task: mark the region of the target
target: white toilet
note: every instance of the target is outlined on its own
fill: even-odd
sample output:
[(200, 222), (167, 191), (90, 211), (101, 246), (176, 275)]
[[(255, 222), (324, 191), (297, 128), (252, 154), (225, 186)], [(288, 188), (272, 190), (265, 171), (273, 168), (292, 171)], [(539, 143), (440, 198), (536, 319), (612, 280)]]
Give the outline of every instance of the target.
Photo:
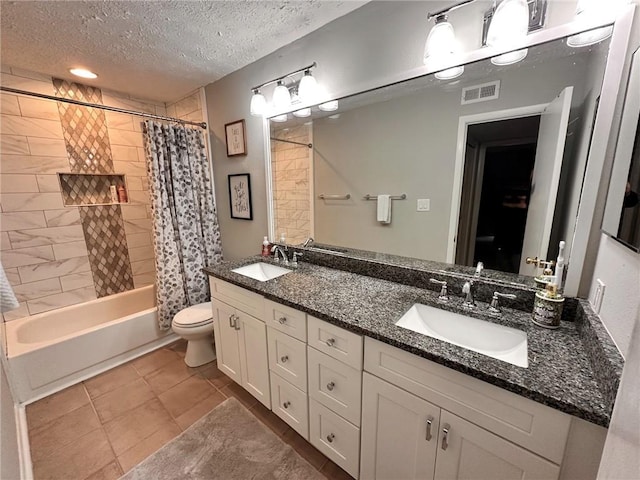
[(188, 342), (185, 359), (185, 363), (190, 367), (196, 367), (213, 361), (216, 357), (213, 345), (213, 323), (212, 306), (211, 302), (207, 302), (191, 306), (182, 310), (175, 315), (172, 321), (172, 328), (174, 332)]

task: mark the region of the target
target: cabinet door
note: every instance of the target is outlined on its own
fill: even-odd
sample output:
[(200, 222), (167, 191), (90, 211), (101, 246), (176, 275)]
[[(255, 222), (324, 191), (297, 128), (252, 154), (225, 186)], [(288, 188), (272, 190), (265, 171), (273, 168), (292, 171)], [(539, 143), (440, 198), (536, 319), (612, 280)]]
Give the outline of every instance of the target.
[(240, 311), (236, 311), (239, 327), (238, 333), (240, 344), (240, 361), (242, 376), (242, 386), (268, 408), (271, 408), (269, 374), (268, 365), (266, 325), (261, 321)]
[(553, 480), (558, 478), (559, 472), (558, 466), (469, 422), (442, 409), (440, 421), (440, 431), (437, 437), (438, 441), (436, 469), (435, 476), (438, 480), (460, 479), (497, 480), (536, 479)]
[(440, 409), (436, 406), (402, 390), (365, 372), (363, 376), (363, 396), (361, 432), (361, 479), (366, 480), (374, 479), (405, 480), (412, 479), (429, 480), (434, 478), (434, 470), (439, 428)]
[(235, 318), (235, 309), (219, 301), (213, 300), (213, 309), (215, 318), (214, 323), (214, 338), (215, 342), (218, 368), (222, 371), (237, 383), (242, 384), (240, 357), (239, 345), (237, 331), (233, 326)]

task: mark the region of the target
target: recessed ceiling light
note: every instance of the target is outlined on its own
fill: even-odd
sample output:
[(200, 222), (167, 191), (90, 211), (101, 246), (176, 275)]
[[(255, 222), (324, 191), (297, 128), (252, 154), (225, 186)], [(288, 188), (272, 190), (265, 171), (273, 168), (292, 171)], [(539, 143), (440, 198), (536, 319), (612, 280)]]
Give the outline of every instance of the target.
[(72, 74), (79, 77), (90, 79), (94, 79), (98, 77), (98, 75), (88, 70), (79, 68), (73, 68), (69, 70), (71, 74)]

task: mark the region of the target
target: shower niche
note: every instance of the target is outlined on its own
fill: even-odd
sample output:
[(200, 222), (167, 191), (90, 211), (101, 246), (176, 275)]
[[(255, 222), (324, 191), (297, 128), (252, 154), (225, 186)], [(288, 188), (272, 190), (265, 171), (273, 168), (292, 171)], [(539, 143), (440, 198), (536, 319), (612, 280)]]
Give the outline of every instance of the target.
[[(60, 183), (63, 202), (64, 206), (89, 206), (108, 205), (129, 204), (128, 191), (125, 175), (116, 173), (104, 174), (87, 174), (81, 173), (59, 172), (57, 175)], [(124, 190), (124, 195), (121, 194), (123, 188)]]

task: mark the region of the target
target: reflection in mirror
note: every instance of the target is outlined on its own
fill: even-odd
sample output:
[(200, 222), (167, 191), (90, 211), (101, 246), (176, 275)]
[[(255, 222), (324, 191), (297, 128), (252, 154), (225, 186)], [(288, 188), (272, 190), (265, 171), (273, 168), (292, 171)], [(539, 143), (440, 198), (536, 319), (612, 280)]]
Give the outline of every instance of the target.
[[(278, 237), (284, 232), (288, 243), (298, 243), (312, 235), (319, 243), (434, 261), (472, 265), (482, 260), (487, 268), (529, 275), (542, 273), (534, 266), (525, 264), (526, 257), (555, 258), (560, 239), (568, 242), (565, 257), (569, 255), (595, 111), (602, 83), (609, 43), (605, 42), (580, 49), (569, 48), (563, 39), (532, 47), (526, 59), (516, 65), (497, 67), (487, 59), (466, 66), (464, 75), (452, 81), (441, 81), (430, 75), (340, 99), (340, 110), (329, 113), (313, 110), (312, 116), (300, 120), (290, 116), (285, 123), (271, 122), (271, 159), (273, 206), (273, 233)], [(379, 199), (366, 201), (367, 193)], [(392, 199), (406, 193), (406, 199)]]
[(640, 251), (640, 93), (640, 50), (633, 55), (632, 64), (616, 150), (610, 186), (602, 229), (608, 234), (635, 251)]

